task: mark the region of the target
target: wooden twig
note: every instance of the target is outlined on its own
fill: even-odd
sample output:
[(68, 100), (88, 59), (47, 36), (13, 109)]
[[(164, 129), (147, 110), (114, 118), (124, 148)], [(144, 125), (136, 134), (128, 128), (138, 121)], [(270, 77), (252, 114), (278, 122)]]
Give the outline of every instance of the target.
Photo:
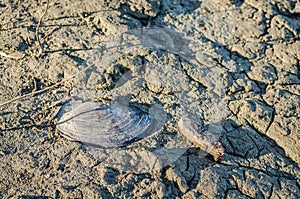
[(38, 24), (36, 30), (36, 38), (38, 42), (40, 48), (40, 52), (44, 51), (43, 50), (41, 42), (39, 36), (39, 29), (43, 19), (47, 12), (49, 7), (49, 0), (47, 0), (46, 8), (45, 10), (39, 19)]
[(218, 141), (216, 140), (210, 140), (209, 137), (211, 136), (207, 135), (212, 133), (206, 131), (204, 135), (202, 135), (198, 132), (193, 132), (198, 130), (200, 129), (195, 128), (195, 122), (187, 118), (181, 118), (178, 122), (178, 127), (180, 132), (189, 140), (195, 145), (205, 152), (209, 153), (208, 154), (212, 155), (215, 161), (220, 161), (220, 160), (224, 154), (225, 150), (224, 146)]

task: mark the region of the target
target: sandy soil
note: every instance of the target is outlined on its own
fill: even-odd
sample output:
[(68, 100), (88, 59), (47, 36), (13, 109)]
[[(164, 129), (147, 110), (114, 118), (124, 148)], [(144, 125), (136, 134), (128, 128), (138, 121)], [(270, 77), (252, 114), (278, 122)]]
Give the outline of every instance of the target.
[[(23, 98), (0, 107), (0, 198), (7, 198), (288, 198), (300, 198), (300, 118), (300, 39), (300, 1), (214, 0), (209, 1), (179, 0), (148, 1), (144, 0), (114, 1), (51, 1), (39, 32), (44, 52), (39, 55), (35, 34), (38, 21), (45, 9), (46, 1), (21, 1), (1, 0), (0, 5), (0, 49), (1, 53), (20, 52), (25, 58), (17, 59), (0, 56), (0, 104), (19, 96), (46, 88), (59, 82), (89, 67), (86, 71), (50, 90)], [(98, 149), (65, 139), (56, 128), (57, 119), (80, 101), (98, 99), (105, 101), (129, 95), (129, 101), (148, 111), (158, 103), (164, 110), (159, 128), (153, 135), (122, 149)], [(192, 145), (177, 129), (177, 121), (185, 114), (190, 114), (208, 126), (214, 126), (214, 133), (226, 148), (224, 157), (218, 162)]]

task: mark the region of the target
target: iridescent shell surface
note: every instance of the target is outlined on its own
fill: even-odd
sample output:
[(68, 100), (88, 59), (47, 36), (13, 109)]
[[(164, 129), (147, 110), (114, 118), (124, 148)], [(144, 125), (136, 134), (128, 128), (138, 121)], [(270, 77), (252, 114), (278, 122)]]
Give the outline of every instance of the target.
[(150, 134), (153, 130), (152, 119), (149, 115), (139, 110), (116, 104), (112, 106), (94, 102), (86, 102), (81, 104), (71, 111), (64, 114), (59, 121), (57, 125), (57, 128), (65, 138), (99, 147), (107, 148), (122, 147), (139, 140)]

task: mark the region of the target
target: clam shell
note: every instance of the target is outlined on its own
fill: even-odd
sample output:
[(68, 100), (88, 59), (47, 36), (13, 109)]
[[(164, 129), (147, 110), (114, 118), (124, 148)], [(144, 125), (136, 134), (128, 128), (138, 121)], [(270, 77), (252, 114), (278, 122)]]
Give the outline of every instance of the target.
[(152, 119), (149, 115), (138, 110), (115, 104), (112, 106), (94, 102), (84, 102), (71, 111), (63, 115), (57, 124), (57, 128), (61, 133), (65, 137), (72, 140), (99, 147), (109, 148), (125, 146), (141, 139), (150, 134), (153, 130)]
[(184, 117), (185, 118), (181, 118), (178, 122), (178, 128), (179, 130), (185, 137), (202, 150), (212, 155), (215, 161), (219, 161), (222, 157), (224, 154), (225, 149), (223, 145), (218, 141), (218, 137), (213, 133), (208, 131), (201, 125), (197, 123), (191, 119)]

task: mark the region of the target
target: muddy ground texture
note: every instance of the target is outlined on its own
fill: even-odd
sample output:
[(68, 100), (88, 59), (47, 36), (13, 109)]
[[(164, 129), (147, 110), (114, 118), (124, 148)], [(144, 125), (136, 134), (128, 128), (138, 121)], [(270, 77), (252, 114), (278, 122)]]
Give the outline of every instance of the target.
[[(116, 94), (133, 94), (132, 101), (142, 103), (146, 106), (154, 102), (161, 104), (167, 115), (167, 122), (156, 134), (131, 146), (146, 152), (148, 148), (162, 147), (164, 142), (172, 140), (175, 135), (181, 136), (176, 127), (176, 122), (185, 111), (189, 109), (201, 113), (203, 120), (209, 123), (214, 111), (208, 108), (214, 104), (213, 99), (225, 99), (225, 105), (218, 109), (224, 110), (220, 140), (226, 148), (224, 157), (217, 163), (209, 156), (202, 158), (199, 150), (192, 145), (177, 159), (161, 168), (145, 171), (128, 170), (108, 165), (96, 156), (91, 156), (88, 148), (80, 143), (63, 138), (56, 129), (56, 122), (77, 85), (75, 81), (67, 81), (51, 90), (21, 99), (0, 107), (0, 198), (7, 198), (133, 198), (275, 198), (300, 198), (300, 127), (300, 69), (299, 65), (300, 55), (300, 1), (261, 0), (236, 1), (222, 0), (201, 1), (177, 0), (150, 1), (142, 0), (116, 1), (51, 1), (39, 33), (44, 51), (40, 56), (35, 36), (37, 23), (45, 8), (46, 1), (11, 1), (5, 0), (0, 2), (0, 16), (1, 52), (16, 51), (23, 53), (25, 57), (18, 60), (0, 56), (0, 104), (13, 98), (51, 86), (80, 71), (90, 59), (96, 63), (102, 52), (97, 50), (109, 38), (124, 31), (150, 27), (169, 28), (200, 42), (201, 50), (195, 53), (202, 64), (194, 65), (171, 50), (167, 52), (163, 50), (142, 50), (125, 55), (113, 63), (108, 64), (106, 70), (97, 70), (87, 73), (87, 84), (92, 84), (105, 95), (98, 97), (109, 98)], [(143, 76), (144, 81), (132, 90), (131, 84), (122, 82), (122, 77), (129, 71), (137, 77)], [(197, 73), (199, 65), (212, 69), (209, 78)], [(141, 63), (151, 63), (152, 69), (142, 73), (136, 68)], [(183, 90), (189, 93), (180, 98), (177, 94)], [(116, 88), (120, 81), (124, 86)], [(166, 48), (174, 48), (173, 44)], [(182, 136), (181, 140), (188, 142)]]

